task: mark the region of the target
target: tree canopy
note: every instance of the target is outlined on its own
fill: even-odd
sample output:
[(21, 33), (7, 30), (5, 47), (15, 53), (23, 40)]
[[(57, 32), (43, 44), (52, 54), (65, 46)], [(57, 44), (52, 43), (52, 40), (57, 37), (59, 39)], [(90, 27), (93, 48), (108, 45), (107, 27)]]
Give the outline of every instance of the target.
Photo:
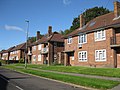
[[(85, 24), (96, 17), (106, 14), (110, 12), (110, 10), (102, 7), (93, 7), (95, 8), (86, 9), (86, 10), (84, 13), (83, 11), (83, 15), (85, 19)], [(70, 29), (67, 29), (63, 31), (61, 29), (60, 33), (63, 35), (66, 35), (70, 33), (76, 29), (80, 27), (80, 19), (79, 16), (81, 15), (78, 15), (78, 17), (76, 17), (73, 19), (72, 26), (70, 26)]]

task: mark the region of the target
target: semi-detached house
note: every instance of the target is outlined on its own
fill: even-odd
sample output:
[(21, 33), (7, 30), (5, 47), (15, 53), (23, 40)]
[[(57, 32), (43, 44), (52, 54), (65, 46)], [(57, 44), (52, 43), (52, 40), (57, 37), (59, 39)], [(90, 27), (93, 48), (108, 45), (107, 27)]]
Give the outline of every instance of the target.
[(8, 48), (10, 49), (4, 50), (3, 49), (0, 53), (1, 59), (4, 60), (10, 60), (10, 62), (14, 62), (12, 61), (17, 62), (18, 62), (18, 60), (22, 59), (20, 58), (24, 59), (25, 57), (25, 49), (26, 43), (23, 43), (18, 45)]
[(11, 47), (10, 48), (6, 50), (2, 50), (0, 53), (1, 55), (1, 59), (5, 60), (9, 60), (10, 52), (14, 47), (15, 46)]
[(120, 2), (116, 1), (114, 3), (114, 12), (111, 12), (107, 14), (97, 17), (90, 21), (85, 25), (84, 24), (84, 19), (82, 13), (80, 16), (80, 28), (76, 29), (76, 30), (69, 34), (64, 37), (65, 48), (64, 53), (65, 51), (65, 59), (64, 63), (65, 65), (80, 66), (100, 67), (120, 67)]
[(64, 60), (63, 61), (64, 57), (63, 59), (64, 55), (65, 54), (61, 52), (64, 50), (64, 40), (62, 35), (57, 32), (52, 32), (52, 26), (49, 26), (48, 29), (48, 34), (44, 35), (41, 39), (39, 36), (40, 36), (40, 32), (38, 30), (37, 35), (37, 41), (31, 44), (28, 49), (28, 61), (34, 64), (55, 64), (55, 63), (59, 64), (63, 64)]
[(12, 49), (10, 51), (9, 60), (14, 60), (18, 61), (18, 60), (26, 58), (25, 57), (25, 53), (26, 43), (22, 43), (22, 44), (17, 45)]

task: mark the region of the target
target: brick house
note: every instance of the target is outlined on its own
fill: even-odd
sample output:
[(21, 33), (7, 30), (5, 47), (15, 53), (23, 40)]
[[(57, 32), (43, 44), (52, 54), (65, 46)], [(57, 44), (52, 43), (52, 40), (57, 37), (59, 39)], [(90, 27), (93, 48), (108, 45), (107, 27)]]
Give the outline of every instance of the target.
[(12, 49), (10, 51), (9, 60), (20, 60), (21, 58), (24, 59), (25, 57), (25, 53), (26, 43), (22, 43), (22, 44), (17, 45)]
[(29, 57), (28, 55), (28, 61), (34, 64), (48, 64), (59, 63), (63, 63), (64, 60), (60, 58), (62, 58), (65, 56), (61, 53), (64, 49), (64, 39), (62, 38), (63, 36), (57, 32), (52, 32), (52, 28), (50, 25), (48, 28), (48, 34), (44, 35), (41, 39), (39, 36), (40, 32), (37, 32), (37, 41), (31, 44), (31, 49), (29, 46), (28, 53)]
[(120, 2), (116, 1), (114, 3), (114, 12), (111, 12), (107, 14), (97, 17), (90, 21), (85, 25), (84, 24), (84, 19), (82, 13), (80, 16), (80, 28), (76, 29), (76, 30), (69, 34), (64, 37), (65, 49), (64, 51), (65, 55), (64, 54), (65, 58), (64, 64), (66, 65), (79, 66), (102, 67), (120, 67)]
[(1, 55), (1, 59), (4, 60), (9, 60), (10, 52), (14, 47), (15, 46), (11, 47), (10, 48), (6, 50), (2, 50), (0, 53)]
[(2, 59), (3, 52), (6, 50), (1, 50), (0, 53), (0, 59)]
[(2, 60), (8, 60), (8, 54), (7, 50), (3, 50), (0, 52), (1, 56), (0, 54)]

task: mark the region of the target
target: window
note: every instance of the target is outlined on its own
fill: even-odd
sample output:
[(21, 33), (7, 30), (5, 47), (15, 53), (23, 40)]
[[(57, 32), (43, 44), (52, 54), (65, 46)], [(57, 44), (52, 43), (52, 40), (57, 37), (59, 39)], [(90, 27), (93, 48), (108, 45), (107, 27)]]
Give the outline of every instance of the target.
[(38, 55), (38, 61), (41, 61), (41, 55), (42, 54)]
[(71, 44), (72, 42), (72, 37), (68, 37), (68, 44)]
[(87, 51), (82, 51), (78, 52), (78, 57), (80, 61), (87, 61)]
[(41, 50), (41, 44), (38, 45), (38, 50)]
[(87, 43), (87, 35), (85, 34), (81, 34), (83, 35), (79, 35), (78, 38), (78, 43), (81, 44)]
[(36, 46), (33, 46), (33, 51), (36, 51)]
[(106, 39), (105, 34), (105, 30), (99, 30), (101, 31), (96, 31), (94, 34), (95, 38), (95, 41), (105, 40)]
[(95, 61), (106, 61), (106, 50), (105, 49), (103, 50), (96, 50), (95, 53)]
[(36, 55), (33, 55), (33, 61), (36, 61)]

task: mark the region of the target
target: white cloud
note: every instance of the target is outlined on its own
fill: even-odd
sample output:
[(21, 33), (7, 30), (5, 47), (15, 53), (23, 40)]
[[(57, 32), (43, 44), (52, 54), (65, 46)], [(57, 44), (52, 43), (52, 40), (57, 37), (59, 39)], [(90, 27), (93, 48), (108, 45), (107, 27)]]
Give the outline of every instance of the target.
[(21, 28), (16, 26), (5, 25), (4, 28), (6, 30), (12, 30), (21, 31), (25, 31)]
[(63, 4), (68, 5), (72, 2), (69, 0), (63, 0)]

